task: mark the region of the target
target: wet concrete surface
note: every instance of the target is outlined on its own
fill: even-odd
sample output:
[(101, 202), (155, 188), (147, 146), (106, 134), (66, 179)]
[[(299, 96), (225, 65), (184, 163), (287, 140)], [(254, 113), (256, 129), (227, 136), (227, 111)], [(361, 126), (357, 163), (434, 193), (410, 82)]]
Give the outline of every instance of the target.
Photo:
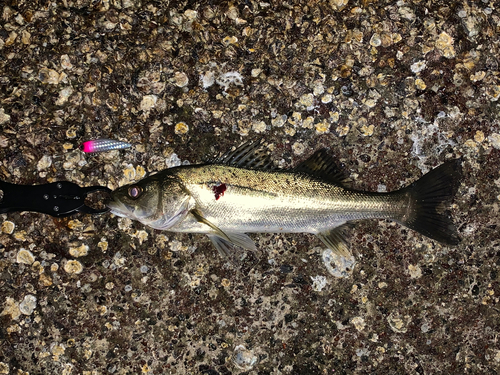
[[(463, 157), (464, 180), (451, 210), (462, 240), (458, 246), (444, 246), (390, 221), (362, 221), (351, 232), (351, 249), (357, 261), (352, 270), (332, 275), (322, 260), (323, 244), (310, 234), (252, 234), (259, 249), (239, 270), (223, 261), (205, 236), (161, 232), (109, 214), (99, 216), (81, 215), (63, 219), (30, 212), (0, 214), (0, 374), (373, 374), (496, 373), (500, 366), (499, 261), (500, 141), (499, 101), (500, 9), (495, 2), (352, 1), (224, 2), (91, 1), (33, 2), (9, 0), (0, 5), (0, 179), (17, 184), (34, 184), (66, 180), (87, 186), (101, 184), (112, 189), (173, 165), (198, 163), (253, 138), (264, 137), (277, 167), (292, 167), (321, 147), (329, 147), (359, 190), (392, 191), (406, 185), (449, 158)], [(109, 137), (135, 144), (133, 149), (89, 155), (78, 150), (84, 140)]]

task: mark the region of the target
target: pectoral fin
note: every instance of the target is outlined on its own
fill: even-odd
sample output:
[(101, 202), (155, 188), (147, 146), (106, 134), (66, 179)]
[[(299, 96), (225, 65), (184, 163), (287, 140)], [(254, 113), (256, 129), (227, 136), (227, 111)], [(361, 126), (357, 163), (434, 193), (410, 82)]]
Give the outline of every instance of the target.
[(348, 224), (343, 224), (343, 225), (315, 234), (324, 244), (334, 252), (339, 255), (348, 258), (352, 256), (350, 251), (348, 242), (344, 231), (348, 228)]
[(197, 209), (194, 209), (190, 211), (190, 212), (195, 218), (198, 222), (206, 225), (212, 229), (215, 235), (216, 235), (228, 241), (230, 241), (229, 237), (219, 228), (205, 218)]

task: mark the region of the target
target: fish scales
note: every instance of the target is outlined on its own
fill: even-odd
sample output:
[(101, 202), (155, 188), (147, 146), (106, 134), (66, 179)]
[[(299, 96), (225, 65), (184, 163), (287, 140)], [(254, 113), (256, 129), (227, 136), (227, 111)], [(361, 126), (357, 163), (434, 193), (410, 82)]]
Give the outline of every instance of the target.
[[(400, 195), (398, 204), (392, 196), (374, 193), (365, 193), (353, 191), (314, 179), (307, 175), (281, 171), (270, 171), (250, 170), (220, 165), (210, 165), (180, 169), (173, 171), (183, 182), (198, 204), (200, 212), (209, 220), (223, 230), (240, 230), (246, 232), (304, 232), (315, 233), (336, 223), (360, 219), (377, 218), (392, 218), (402, 216), (405, 208), (405, 197)], [(216, 199), (212, 188), (218, 184), (224, 184), (226, 189), (223, 195)], [(178, 226), (178, 231), (192, 231), (192, 227), (185, 228)]]

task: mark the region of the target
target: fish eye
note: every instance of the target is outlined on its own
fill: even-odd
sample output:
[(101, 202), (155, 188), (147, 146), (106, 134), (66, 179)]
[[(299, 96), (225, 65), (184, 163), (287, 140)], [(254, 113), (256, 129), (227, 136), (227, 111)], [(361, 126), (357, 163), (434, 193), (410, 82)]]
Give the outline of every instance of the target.
[(135, 199), (139, 198), (143, 191), (143, 189), (139, 186), (136, 185), (129, 187), (128, 192), (129, 197), (133, 199)]

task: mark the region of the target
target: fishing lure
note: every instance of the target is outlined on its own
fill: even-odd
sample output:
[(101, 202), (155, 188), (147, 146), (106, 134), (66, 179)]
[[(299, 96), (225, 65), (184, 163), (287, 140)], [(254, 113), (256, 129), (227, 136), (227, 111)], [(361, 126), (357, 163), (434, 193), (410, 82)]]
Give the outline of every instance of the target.
[(108, 139), (97, 139), (95, 140), (91, 140), (83, 142), (81, 150), (86, 153), (90, 153), (103, 152), (113, 150), (129, 148), (133, 146), (129, 143), (121, 141)]

